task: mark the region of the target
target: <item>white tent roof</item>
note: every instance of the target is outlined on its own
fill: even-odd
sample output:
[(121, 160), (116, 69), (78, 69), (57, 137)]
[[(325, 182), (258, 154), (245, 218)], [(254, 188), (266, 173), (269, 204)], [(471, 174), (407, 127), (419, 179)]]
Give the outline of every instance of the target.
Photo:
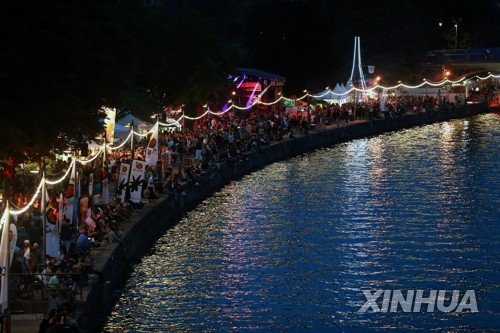
[[(347, 90), (343, 83), (342, 83), (340, 87), (340, 92), (342, 93), (346, 93)], [(352, 83), (351, 86), (350, 85), (349, 89), (352, 88)]]
[(118, 123), (115, 123), (115, 127), (114, 130), (115, 134), (118, 133), (128, 133), (130, 132), (130, 128), (126, 127), (125, 126)]
[(131, 114), (129, 114), (115, 123), (124, 126), (132, 122), (133, 121), (135, 129), (136, 128), (148, 130), (152, 128), (154, 124), (149, 123), (138, 118)]
[(338, 83), (337, 83), (333, 91), (335, 92), (333, 93), (340, 94), (342, 93), (341, 88)]
[(330, 89), (326, 89), (325, 91), (315, 94), (316, 98), (322, 100), (331, 100), (336, 98), (336, 95)]

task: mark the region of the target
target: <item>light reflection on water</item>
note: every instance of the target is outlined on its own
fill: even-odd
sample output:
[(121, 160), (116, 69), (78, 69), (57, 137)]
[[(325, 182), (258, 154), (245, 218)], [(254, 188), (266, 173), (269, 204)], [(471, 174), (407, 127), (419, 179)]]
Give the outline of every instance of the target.
[[(272, 165), (227, 186), (186, 215), (178, 225), (165, 233), (148, 255), (138, 264), (105, 327), (106, 332), (237, 331), (362, 331), (389, 328), (423, 331), (468, 331), (478, 328), (499, 328), (499, 205), (498, 154), (500, 117), (494, 113), (466, 119), (456, 120), (345, 143)], [(409, 289), (475, 290), (480, 313), (377, 313), (357, 314), (365, 299), (361, 289)]]

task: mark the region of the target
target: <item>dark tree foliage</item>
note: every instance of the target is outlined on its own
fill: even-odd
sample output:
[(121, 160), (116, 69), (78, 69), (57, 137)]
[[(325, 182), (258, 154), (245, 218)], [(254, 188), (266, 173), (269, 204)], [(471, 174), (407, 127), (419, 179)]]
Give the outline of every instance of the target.
[(211, 31), (209, 22), (193, 7), (184, 2), (177, 6), (164, 8), (160, 11), (156, 8), (146, 8), (143, 32), (138, 52), (140, 56), (140, 66), (142, 70), (140, 81), (150, 95), (156, 102), (159, 107), (169, 105), (185, 104), (187, 113), (192, 115), (196, 105), (204, 102), (208, 99), (219, 99), (226, 95), (230, 88), (226, 77), (235, 66), (229, 53), (222, 49)]
[(19, 160), (38, 159), (56, 149), (75, 148), (103, 132), (101, 106), (113, 106), (139, 115), (148, 116), (159, 111), (162, 106), (182, 103), (193, 106), (226, 95), (229, 88), (226, 77), (235, 67), (233, 52), (222, 50), (220, 41), (211, 33), (214, 22), (210, 22), (186, 1), (158, 6), (145, 6), (143, 2), (134, 0), (112, 1), (101, 0), (67, 1), (20, 0), (8, 2), (3, 6), (0, 16), (2, 47), (0, 51), (0, 89), (0, 108), (2, 116), (0, 140), (5, 144), (0, 146), (0, 156), (14, 156)]
[(81, 143), (102, 130), (102, 126), (98, 120), (100, 116), (99, 109), (104, 105), (112, 105), (127, 84), (126, 68), (128, 60), (123, 54), (128, 37), (121, 34), (114, 18), (114, 12), (107, 2), (101, 1), (20, 1), (9, 2), (3, 5), (1, 22), (2, 48), (0, 55), (2, 66), (0, 70), (0, 107), (2, 111), (1, 134), (0, 140), (5, 144), (0, 147), (0, 156), (23, 154), (33, 159), (37, 155), (46, 155), (54, 148), (67, 148), (69, 144)]

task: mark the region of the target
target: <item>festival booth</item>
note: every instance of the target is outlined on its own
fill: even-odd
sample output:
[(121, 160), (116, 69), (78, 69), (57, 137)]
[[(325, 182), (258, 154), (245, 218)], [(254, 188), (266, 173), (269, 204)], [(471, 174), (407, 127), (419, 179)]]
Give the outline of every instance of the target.
[(287, 101), (285, 108), (285, 113), (291, 118), (300, 118), (305, 115), (306, 115), (305, 110), (306, 112), (307, 102), (304, 102), (306, 101), (296, 99), (296, 97), (292, 95), (292, 98), (288, 100)]
[[(237, 106), (247, 108), (259, 102), (266, 103), (278, 100), (282, 93), (282, 89), (285, 83), (285, 77), (273, 73), (251, 68), (237, 68), (240, 74), (233, 79), (235, 89), (232, 98), (232, 103)], [(274, 111), (281, 110), (283, 106), (281, 100), (277, 103), (273, 103), (269, 105), (259, 104), (258, 106), (259, 110), (265, 113)]]

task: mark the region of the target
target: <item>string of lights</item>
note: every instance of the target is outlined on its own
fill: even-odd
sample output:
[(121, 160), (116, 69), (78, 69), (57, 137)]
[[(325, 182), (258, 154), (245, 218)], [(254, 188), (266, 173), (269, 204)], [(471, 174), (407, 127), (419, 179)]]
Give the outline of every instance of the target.
[(15, 216), (21, 214), (25, 212), (33, 205), (41, 190), (45, 181), (45, 179), (43, 176), (42, 179), (35, 192), (35, 193), (30, 200), (27, 205), (22, 208), (19, 210), (10, 210), (10, 215), (14, 215)]
[(63, 181), (64, 181), (71, 171), (73, 166), (76, 162), (76, 159), (73, 159), (70, 165), (64, 175), (60, 179), (53, 181), (45, 180), (45, 183), (48, 185), (55, 185)]
[(115, 147), (109, 146), (105, 147), (111, 150), (117, 150), (123, 147), (130, 139), (132, 135), (132, 131), (130, 131), (127, 137), (120, 145)]
[[(33, 205), (41, 190), (44, 183), (48, 185), (56, 185), (64, 181), (68, 176), (74, 164), (78, 162), (84, 165), (89, 163), (97, 159), (105, 149), (116, 150), (121, 148), (132, 138), (133, 134), (143, 137), (152, 133), (157, 126), (172, 127), (171, 126), (181, 127), (180, 121), (183, 119), (194, 120), (198, 120), (210, 114), (218, 116), (222, 115), (233, 109), (243, 110), (247, 110), (258, 104), (269, 106), (277, 103), (282, 100), (290, 101), (294, 99), (281, 96), (272, 102), (264, 102), (260, 101), (261, 93), (251, 105), (245, 107), (241, 107), (231, 104), (226, 110), (219, 112), (212, 112), (209, 107), (202, 115), (195, 117), (188, 117), (181, 109), (175, 112), (182, 112), (182, 114), (178, 119), (168, 118), (167, 121), (171, 123), (162, 123), (158, 121), (147, 133), (141, 133), (131, 130), (126, 138), (120, 145), (115, 147), (111, 146), (101, 145), (97, 153), (92, 157), (88, 159), (73, 159), (65, 174), (57, 180), (46, 180), (44, 175), (34, 194), (26, 206), (17, 210), (10, 210), (9, 214), (15, 216), (24, 213)], [(409, 85), (402, 83), (392, 86), (384, 86), (377, 84), (372, 87), (365, 89), (361, 89), (352, 87), (344, 92), (340, 93), (335, 92), (329, 89), (321, 94), (311, 94), (307, 92), (302, 96), (294, 100), (302, 100), (308, 97), (316, 98), (320, 98), (328, 94), (339, 95), (337, 96), (346, 95), (354, 91), (365, 93), (370, 92), (376, 89), (393, 90), (402, 87), (409, 89), (413, 89), (422, 87), (428, 85), (435, 87), (442, 86), (446, 84), (455, 84), (460, 83), (467, 78), (463, 77), (457, 80), (444, 79), (438, 82), (433, 82), (429, 80), (423, 79), (423, 82), (417, 85)], [(495, 75), (490, 73), (485, 77), (481, 77), (477, 75), (470, 79), (486, 80), (490, 78), (499, 79), (500, 75)], [(5, 217), (2, 217), (2, 225), (4, 222)]]

